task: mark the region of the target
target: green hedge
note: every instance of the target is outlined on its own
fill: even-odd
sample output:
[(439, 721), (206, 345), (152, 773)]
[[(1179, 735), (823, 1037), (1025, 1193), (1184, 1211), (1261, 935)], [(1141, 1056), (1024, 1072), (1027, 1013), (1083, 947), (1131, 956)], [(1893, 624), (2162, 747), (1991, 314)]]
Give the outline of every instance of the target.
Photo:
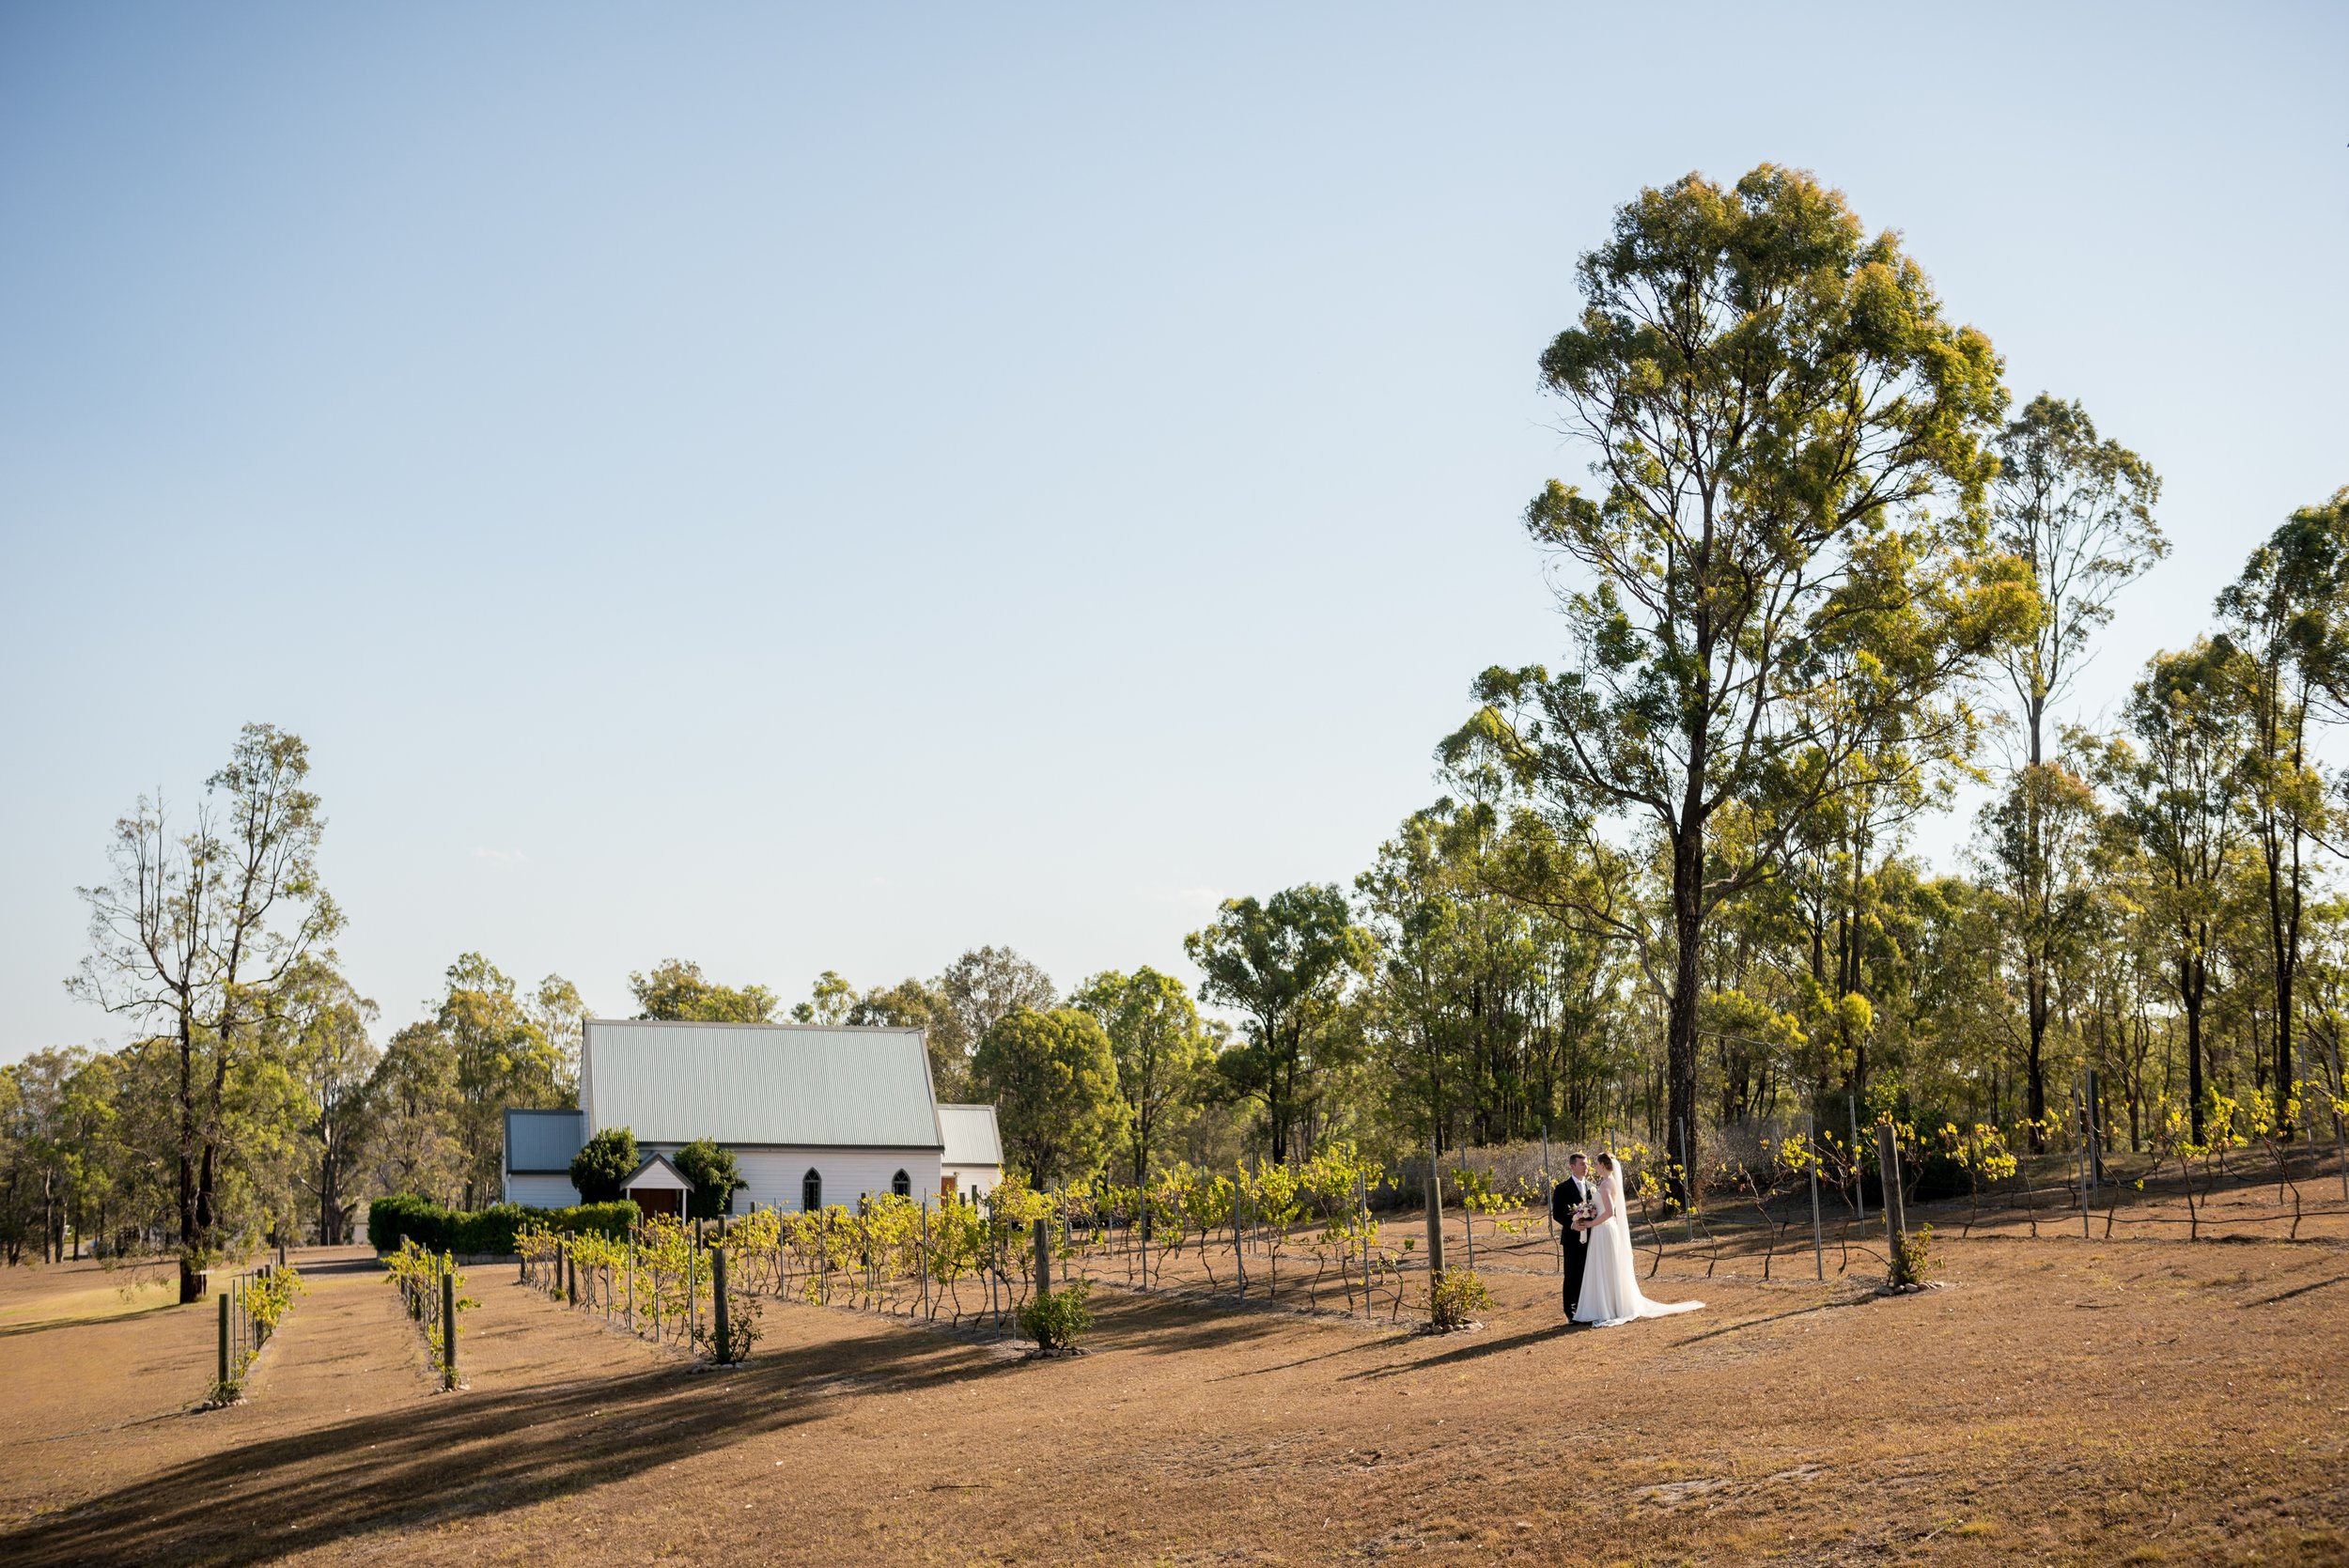
[(504, 1203), (475, 1212), (451, 1210), (412, 1194), (374, 1200), (368, 1213), (368, 1242), (379, 1252), (397, 1250), (403, 1237), (413, 1238), (421, 1247), (465, 1256), (511, 1254), (517, 1250), (516, 1236), (521, 1226), (533, 1222), (573, 1233), (595, 1233), (615, 1237), (623, 1235), (641, 1219), (636, 1203), (627, 1200), (551, 1210)]

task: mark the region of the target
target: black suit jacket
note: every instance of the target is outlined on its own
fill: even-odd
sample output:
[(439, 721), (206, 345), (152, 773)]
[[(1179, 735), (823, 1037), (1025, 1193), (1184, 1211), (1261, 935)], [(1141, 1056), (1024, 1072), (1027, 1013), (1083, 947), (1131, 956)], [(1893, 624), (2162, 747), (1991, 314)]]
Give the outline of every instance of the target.
[(1571, 1228), (1575, 1209), (1583, 1203), (1595, 1201), (1595, 1190), (1588, 1182), (1579, 1181), (1570, 1176), (1556, 1182), (1550, 1199), (1550, 1216), (1567, 1234), (1566, 1239), (1571, 1239)]

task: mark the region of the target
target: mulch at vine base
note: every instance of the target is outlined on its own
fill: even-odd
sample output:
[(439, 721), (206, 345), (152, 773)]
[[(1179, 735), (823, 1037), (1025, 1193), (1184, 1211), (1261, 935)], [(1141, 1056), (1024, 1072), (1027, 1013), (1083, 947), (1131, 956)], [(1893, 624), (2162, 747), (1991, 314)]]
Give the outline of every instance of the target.
[[(1091, 1355), (1044, 1360), (869, 1316), (769, 1302), (753, 1360), (707, 1376), (518, 1286), (493, 1265), (473, 1270), (462, 1393), (436, 1395), (392, 1290), (366, 1273), (319, 1271), (234, 1409), (197, 1415), (211, 1342), (203, 1304), (0, 1334), (9, 1440), (0, 1447), (0, 1560), (23, 1564), (104, 1561), (1022, 1563), (1593, 1562), (2349, 1562), (2349, 1473), (2343, 1470), (2349, 1252), (2340, 1245), (2101, 1243), (1999, 1235), (1942, 1246), (1943, 1289), (1892, 1297), (1832, 1278), (1713, 1278), (1668, 1257), (1652, 1295), (1706, 1299), (1706, 1312), (1609, 1330), (1569, 1330), (1558, 1320), (1555, 1277), (1494, 1267), (1485, 1328), (1455, 1337), (1097, 1289)], [(89, 1290), (93, 1278), (71, 1267), (8, 1277), (8, 1299)]]

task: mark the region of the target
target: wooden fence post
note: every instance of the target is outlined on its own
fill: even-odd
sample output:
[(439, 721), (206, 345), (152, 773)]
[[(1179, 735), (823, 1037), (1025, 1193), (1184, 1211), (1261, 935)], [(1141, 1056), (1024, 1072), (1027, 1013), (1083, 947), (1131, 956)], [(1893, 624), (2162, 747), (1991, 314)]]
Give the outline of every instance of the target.
[(1696, 1177), (1689, 1161), (1688, 1127), (1686, 1117), (1678, 1120), (1680, 1145), (1680, 1164), (1684, 1208), (1684, 1220), (1687, 1241), (1693, 1246), (1693, 1214), (1697, 1197)]
[(1815, 1116), (1806, 1116), (1806, 1138), (1811, 1157), (1809, 1162), (1811, 1212), (1813, 1234), (1814, 1259), (1814, 1276), (1820, 1282), (1824, 1280), (1822, 1234), (1818, 1173), (1818, 1158), (1815, 1136)]
[(444, 1388), (454, 1389), (458, 1385), (458, 1335), (454, 1268), (443, 1271), (441, 1278), (444, 1377)]
[(1432, 1155), (1427, 1183), (1425, 1220), (1428, 1245), (1428, 1266), (1432, 1277), (1444, 1271), (1443, 1239), (1441, 1226), (1441, 1205), (1440, 1176), (1436, 1168), (1435, 1158)]
[(2105, 1186), (2105, 1116), (2097, 1097), (2104, 1086), (2095, 1080), (2095, 1068), (2089, 1068), (2089, 1180), (2092, 1186)]
[(730, 1336), (729, 1309), (726, 1297), (727, 1286), (727, 1261), (725, 1250), (722, 1248), (712, 1252), (714, 1344), (715, 1354), (712, 1359), (723, 1363), (730, 1363), (735, 1359)]
[(1896, 1138), (1890, 1122), (1878, 1123), (1877, 1135), (1880, 1171), (1883, 1187), (1883, 1206), (1888, 1234), (1889, 1261), (1891, 1272), (1897, 1276), (1899, 1253), (1905, 1237), (1905, 1212)]
[(1243, 1219), (1243, 1196), (1236, 1185), (1233, 1199), (1232, 1221), (1234, 1228), (1236, 1291), (1240, 1297), (1245, 1298), (1246, 1286)]
[(1864, 1184), (1857, 1165), (1859, 1157), (1859, 1126), (1857, 1119), (1857, 1096), (1856, 1091), (1846, 1095), (1851, 1120), (1851, 1153), (1854, 1165), (1854, 1180), (1857, 1218), (1862, 1224), (1865, 1220)]
[(2336, 1132), (2337, 1154), (2340, 1158), (2340, 1170), (2343, 1200), (2349, 1203), (2349, 1127), (2345, 1127), (2343, 1118), (2337, 1110), (2334, 1114)]
[(225, 1292), (219, 1295), (218, 1333), (218, 1384), (221, 1397), (226, 1398), (230, 1378), (230, 1327), (231, 1308), (229, 1295)]
[[(1546, 1234), (1553, 1247), (1558, 1247), (1559, 1241), (1556, 1224), (1550, 1213), (1550, 1197), (1554, 1188), (1550, 1168), (1550, 1150), (1546, 1125), (1541, 1132), (1541, 1191)], [(1562, 1247), (1560, 1252), (1562, 1272), (1563, 1265), (1563, 1254)]]
[(2073, 1094), (2080, 1136), (2076, 1157), (2084, 1240), (2092, 1239), (2091, 1193), (2093, 1177), (2092, 1135), (2090, 1130), (2090, 1113), (2085, 1094), (2085, 1075), (2075, 1079)]
[(1033, 1224), (1036, 1289), (1039, 1296), (1051, 1290), (1051, 1239), (1050, 1223), (1047, 1219), (1039, 1218)]

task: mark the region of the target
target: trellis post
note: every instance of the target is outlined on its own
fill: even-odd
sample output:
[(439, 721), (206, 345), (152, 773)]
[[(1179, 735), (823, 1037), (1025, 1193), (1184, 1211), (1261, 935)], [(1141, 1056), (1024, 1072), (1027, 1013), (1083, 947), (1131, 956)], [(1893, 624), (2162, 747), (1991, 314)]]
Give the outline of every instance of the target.
[(1810, 1194), (1814, 1252), (1814, 1276), (1820, 1282), (1824, 1281), (1823, 1251), (1818, 1170), (1818, 1155), (1815, 1139), (1815, 1115), (1806, 1115), (1806, 1138), (1810, 1157), (1808, 1161)]
[(1425, 1217), (1428, 1250), (1428, 1266), (1432, 1277), (1442, 1272), (1444, 1267), (1443, 1238), (1441, 1227), (1441, 1204), (1440, 1177), (1436, 1165), (1436, 1157), (1431, 1144), (1431, 1158), (1427, 1181)]
[(727, 1297), (727, 1262), (725, 1249), (720, 1248), (712, 1253), (713, 1315), (716, 1356), (712, 1359), (730, 1364), (735, 1358), (730, 1335), (729, 1312)]
[(443, 1272), (441, 1277), (444, 1374), (444, 1387), (453, 1389), (458, 1386), (458, 1336), (454, 1269), (450, 1268)]
[(1358, 1169), (1358, 1209), (1362, 1234), (1362, 1272), (1366, 1320), (1373, 1316), (1370, 1297), (1371, 1286), (1371, 1263), (1372, 1242), (1367, 1203), (1366, 1175)]
[(231, 1360), (230, 1339), (231, 1304), (229, 1295), (224, 1291), (219, 1296), (218, 1333), (218, 1384), (222, 1397), (226, 1399), (230, 1377), (230, 1364)]
[(1905, 1216), (1896, 1137), (1890, 1120), (1877, 1124), (1877, 1136), (1880, 1170), (1884, 1191), (1883, 1210), (1887, 1227), (1890, 1269), (1897, 1276), (1900, 1250), (1905, 1235)]
[(2349, 1202), (2349, 1127), (2344, 1127), (2344, 1119), (2337, 1109), (2334, 1113), (2336, 1131), (2337, 1153), (2340, 1157), (2340, 1170), (2343, 1200)]
[(2083, 1226), (2083, 1240), (2091, 1239), (2091, 1194), (2090, 1188), (2092, 1169), (2089, 1145), (2088, 1116), (2084, 1095), (2083, 1079), (2077, 1074), (2070, 1088), (2076, 1122), (2079, 1134), (2075, 1154), (2077, 1184)]
[(1686, 1237), (1688, 1244), (1693, 1245), (1693, 1211), (1696, 1200), (1696, 1184), (1694, 1171), (1690, 1168), (1687, 1119), (1678, 1118), (1681, 1180)]
[(1246, 1291), (1243, 1218), (1244, 1195), (1236, 1186), (1233, 1202), (1233, 1219), (1235, 1237), (1235, 1265), (1237, 1296), (1244, 1299)]
[(1852, 1156), (1857, 1219), (1863, 1223), (1865, 1219), (1864, 1182), (1857, 1166), (1859, 1155), (1859, 1127), (1857, 1117), (1857, 1097), (1856, 1089), (1846, 1096), (1851, 1121)]
[[(1551, 1215), (1549, 1202), (1554, 1184), (1551, 1174), (1549, 1142), (1546, 1124), (1541, 1132), (1541, 1186), (1546, 1234), (1554, 1248), (1559, 1242), (1554, 1219)], [(1563, 1268), (1563, 1250), (1560, 1253)]]
[(2102, 1176), (2102, 1152), (2099, 1078), (2095, 1069), (2090, 1067), (2085, 1074), (2090, 1180), (2092, 1186), (2100, 1187)]
[(1051, 1253), (1050, 1222), (1047, 1218), (1039, 1217), (1033, 1223), (1033, 1234), (1034, 1255), (1034, 1270), (1038, 1296), (1049, 1292), (1051, 1288)]

